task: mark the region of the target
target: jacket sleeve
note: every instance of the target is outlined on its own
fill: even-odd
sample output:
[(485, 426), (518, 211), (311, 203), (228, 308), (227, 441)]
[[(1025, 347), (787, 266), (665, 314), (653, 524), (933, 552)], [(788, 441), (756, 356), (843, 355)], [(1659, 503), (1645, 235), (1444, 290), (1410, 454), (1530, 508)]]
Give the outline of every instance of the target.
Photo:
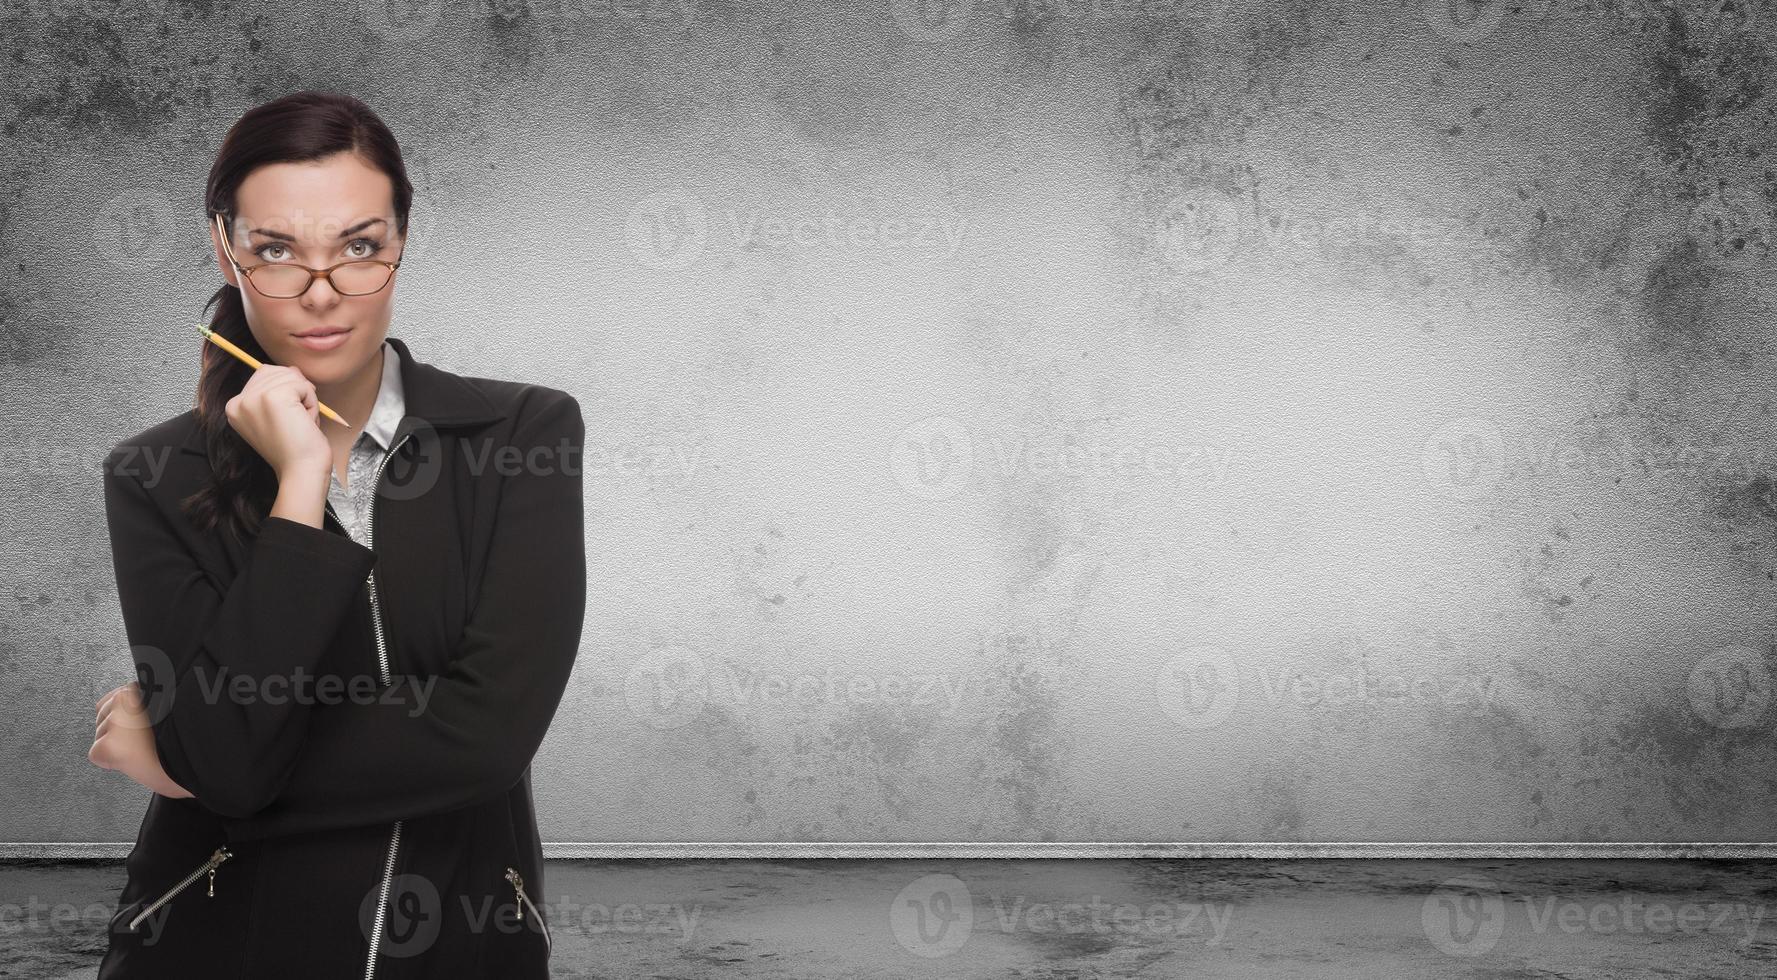
[(238, 841), (383, 822), (460, 809), (506, 792), (523, 777), (555, 714), (576, 660), (582, 629), (586, 584), (581, 463), (584, 428), (578, 401), (554, 388), (549, 399), (533, 395), (513, 432), (512, 444), (524, 451), (518, 467), (502, 476), (494, 526), (478, 597), (444, 673), (423, 679), (401, 674), (374, 698), (348, 698), (318, 705), (311, 715), (305, 745), (263, 812), (224, 822), (230, 839)]
[(264, 767), (287, 767), (301, 749), (308, 707), (276, 692), (294, 690), (290, 681), (300, 670), (312, 674), (374, 565), (375, 553), (344, 536), (299, 522), (268, 516), (252, 542), (245, 562), (226, 589), (219, 588), (197, 562), (173, 523), (181, 514), (164, 512), (126, 462), (139, 454), (121, 443), (104, 460), (104, 501), (117, 588), (126, 633), (162, 767), (203, 806), (224, 817), (243, 816), (263, 808), (268, 801), (255, 793), (252, 774)]

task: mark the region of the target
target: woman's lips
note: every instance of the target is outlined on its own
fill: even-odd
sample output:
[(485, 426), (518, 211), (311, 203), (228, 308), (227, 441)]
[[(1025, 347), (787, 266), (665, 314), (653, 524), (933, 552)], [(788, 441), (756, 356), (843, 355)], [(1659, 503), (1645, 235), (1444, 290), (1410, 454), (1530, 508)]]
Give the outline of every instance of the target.
[(323, 351), (335, 348), (343, 344), (351, 332), (349, 328), (337, 332), (309, 335), (293, 335), (293, 339), (301, 345), (310, 350)]

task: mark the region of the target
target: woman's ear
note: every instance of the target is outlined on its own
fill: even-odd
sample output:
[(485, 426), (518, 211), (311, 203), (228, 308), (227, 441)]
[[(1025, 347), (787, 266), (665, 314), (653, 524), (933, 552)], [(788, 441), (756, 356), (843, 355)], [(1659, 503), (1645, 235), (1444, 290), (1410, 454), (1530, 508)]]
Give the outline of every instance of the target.
[(219, 227), (225, 226), (226, 219), (213, 219), (209, 222), (209, 231), (216, 260), (227, 282), (239, 288), (238, 276), (228, 258), (220, 239)]

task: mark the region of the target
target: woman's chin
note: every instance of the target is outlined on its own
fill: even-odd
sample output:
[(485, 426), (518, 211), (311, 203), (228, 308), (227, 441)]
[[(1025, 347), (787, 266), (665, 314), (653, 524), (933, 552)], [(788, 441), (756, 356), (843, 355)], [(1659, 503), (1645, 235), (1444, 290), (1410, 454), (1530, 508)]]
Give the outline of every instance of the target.
[(299, 369), (308, 380), (320, 384), (339, 381), (351, 376), (369, 354), (360, 349), (360, 340), (355, 329), (343, 340), (321, 351), (293, 339), (285, 346), (283, 364)]

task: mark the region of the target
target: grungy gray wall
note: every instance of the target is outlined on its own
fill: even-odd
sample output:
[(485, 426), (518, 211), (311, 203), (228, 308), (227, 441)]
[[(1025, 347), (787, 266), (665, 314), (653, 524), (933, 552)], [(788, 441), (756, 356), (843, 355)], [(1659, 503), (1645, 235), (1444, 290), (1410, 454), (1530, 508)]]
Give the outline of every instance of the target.
[(374, 105), (402, 139), (419, 193), (394, 329), (421, 358), (462, 373), (538, 381), (575, 392), (588, 418), (588, 616), (581, 662), (533, 774), (548, 841), (1709, 841), (1777, 838), (1772, 662), (1777, 493), (1773, 491), (1775, 12), (1768, 6), (1555, 0), (1508, 7), (1454, 2), (936, 3), (486, 2), (234, 5), (13, 0), (0, 82), (10, 96), (0, 157), (0, 290), (6, 425), (0, 841), (132, 841), (146, 794), (85, 761), (96, 694), (129, 679), (103, 521), (99, 461), (111, 443), (189, 406), (199, 346), (191, 325), (215, 283), (200, 193), (218, 139), (243, 110), (297, 88), (339, 88)]

